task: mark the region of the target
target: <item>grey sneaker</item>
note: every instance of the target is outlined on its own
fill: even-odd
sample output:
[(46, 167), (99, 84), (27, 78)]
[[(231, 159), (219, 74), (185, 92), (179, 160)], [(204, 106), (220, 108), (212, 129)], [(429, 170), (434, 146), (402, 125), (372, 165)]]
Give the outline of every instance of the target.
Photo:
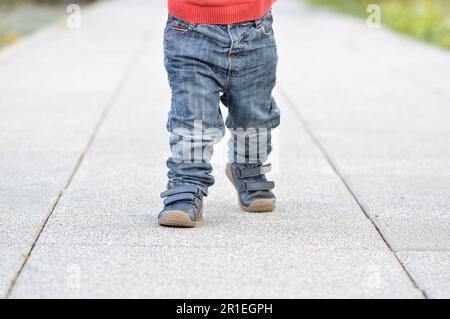
[(158, 214), (158, 220), (160, 225), (176, 227), (195, 227), (202, 218), (203, 204), (203, 197), (208, 195), (200, 187), (193, 185), (182, 185), (184, 186), (179, 186), (169, 189), (161, 194), (161, 198), (165, 198), (164, 201), (165, 208)]
[(228, 163), (226, 167), (226, 175), (237, 190), (239, 203), (242, 209), (249, 212), (272, 212), (276, 207), (275, 203), (276, 199), (275, 195), (271, 191), (275, 186), (274, 182), (267, 181), (265, 174), (271, 170), (271, 165), (244, 164), (232, 164)]

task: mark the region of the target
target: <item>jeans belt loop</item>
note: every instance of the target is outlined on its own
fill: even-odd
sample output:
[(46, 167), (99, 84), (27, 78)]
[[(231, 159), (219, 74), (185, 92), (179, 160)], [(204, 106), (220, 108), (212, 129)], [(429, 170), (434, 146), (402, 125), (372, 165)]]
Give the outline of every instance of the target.
[(258, 30), (262, 25), (262, 18), (260, 18), (254, 21), (255, 25), (255, 26)]

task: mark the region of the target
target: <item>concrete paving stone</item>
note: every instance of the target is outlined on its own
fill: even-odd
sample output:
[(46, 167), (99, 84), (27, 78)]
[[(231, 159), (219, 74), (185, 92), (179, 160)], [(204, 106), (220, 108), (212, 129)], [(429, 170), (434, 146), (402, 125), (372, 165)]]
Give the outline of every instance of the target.
[[(390, 65), (393, 73), (398, 73), (403, 77), (412, 83), (421, 83), (419, 89), (423, 87), (429, 88), (436, 92), (450, 96), (449, 86), (449, 80), (446, 74), (450, 73), (450, 66), (446, 57), (447, 51), (439, 47), (427, 44), (418, 45), (417, 41), (406, 37), (402, 37), (393, 32), (377, 32), (375, 31), (360, 37), (359, 41), (355, 42), (362, 55), (366, 56), (374, 63), (381, 65)], [(398, 50), (408, 50), (408, 54), (397, 55)], [(379, 46), (383, 44), (383, 50), (378, 50)], [(429, 58), (423, 59), (424, 54)]]
[(373, 169), (372, 174), (358, 175), (347, 175), (347, 179), (369, 214), (376, 220), (385, 236), (396, 250), (405, 249), (450, 249), (450, 199), (448, 195), (449, 184), (448, 179), (443, 176), (431, 175), (433, 176), (414, 175), (416, 171), (412, 171), (407, 175), (400, 174), (384, 175)]
[(399, 256), (406, 267), (414, 277), (417, 282), (424, 290), (429, 298), (440, 299), (446, 299), (450, 298), (450, 275), (448, 271), (450, 264), (450, 251), (421, 251), (407, 250), (399, 252)]
[[(311, 94), (309, 93), (315, 89), (303, 88), (300, 96), (293, 99), (303, 110), (308, 110), (308, 121), (309, 125), (317, 130), (326, 131), (335, 130), (347, 130), (364, 131), (366, 130), (391, 131), (393, 135), (403, 131), (408, 131), (415, 135), (419, 133), (426, 134), (430, 132), (434, 132), (448, 135), (449, 129), (442, 118), (442, 114), (447, 114), (447, 99), (439, 99), (438, 103), (433, 103), (434, 109), (432, 113), (428, 111), (429, 96), (425, 96), (427, 103), (417, 102), (417, 96), (413, 102), (398, 102), (396, 98), (389, 97), (389, 92), (375, 93), (373, 95), (365, 94), (361, 90), (357, 90), (357, 95), (362, 95), (361, 100), (350, 99), (348, 96), (353, 96), (355, 92), (340, 93), (346, 97), (338, 97), (332, 92), (328, 92), (330, 96), (323, 98), (320, 92)], [(421, 108), (411, 108), (411, 105), (420, 104)], [(293, 91), (294, 87), (285, 89), (287, 93)], [(352, 114), (352, 121), (348, 121), (348, 113)], [(404, 92), (405, 96), (412, 89), (410, 88)], [(318, 109), (317, 104), (325, 106)], [(371, 86), (378, 86), (376, 83)]]
[(406, 249), (431, 250), (446, 250), (450, 249), (450, 221), (448, 217), (443, 217), (439, 218), (433, 217), (416, 217), (412, 216), (408, 217), (402, 216), (397, 217), (392, 215), (382, 215), (377, 218), (377, 223), (385, 237), (396, 251)]
[(450, 158), (450, 142), (447, 135), (443, 132), (433, 133), (435, 132), (428, 133), (421, 131), (393, 131), (389, 130), (383, 131), (378, 130), (374, 131), (365, 130), (361, 130), (341, 129), (343, 130), (323, 131), (317, 131), (315, 135), (320, 139), (331, 154), (344, 158), (361, 158), (402, 159), (408, 159), (415, 160), (432, 158), (441, 159), (446, 159)]
[(2, 258), (0, 258), (0, 298), (4, 298), (9, 288), (13, 276), (17, 273), (21, 266), (25, 258), (24, 253), (28, 251), (30, 247), (26, 245), (8, 245), (6, 246), (0, 243), (0, 249)]
[[(362, 202), (371, 214), (378, 216), (394, 216), (402, 218), (430, 219), (430, 220), (434, 218), (442, 220), (448, 219), (449, 206), (448, 199), (445, 195), (437, 196), (416, 196), (410, 193), (406, 194), (397, 193), (397, 195), (387, 195), (380, 192), (374, 187), (377, 191), (378, 196), (378, 200), (372, 199), (376, 197), (374, 193), (372, 197), (365, 197), (366, 199), (360, 202)], [(370, 206), (366, 204), (370, 202)]]
[[(419, 177), (401, 177), (393, 175), (382, 178), (380, 176), (371, 178), (366, 178), (366, 185), (361, 185), (365, 179), (365, 175), (349, 175), (348, 180), (358, 189), (357, 193), (368, 201), (372, 202), (373, 207), (378, 210), (382, 209), (383, 205), (387, 208), (395, 210), (403, 207), (411, 209), (412, 213), (416, 213), (416, 217), (420, 217), (419, 208), (425, 211), (432, 216), (445, 216), (445, 212), (450, 208), (445, 186), (447, 182), (440, 178), (428, 178), (428, 181), (432, 180), (433, 182), (426, 183), (427, 179), (422, 183)], [(432, 188), (435, 184), (435, 189)]]
[(34, 214), (33, 216), (31, 209), (27, 215), (23, 214), (14, 214), (11, 211), (9, 215), (5, 215), (1, 217), (0, 228), (0, 252), (2, 247), (9, 246), (17, 246), (21, 244), (31, 243), (38, 233), (41, 225), (43, 225), (45, 221), (44, 217)]
[(93, 247), (71, 246), (54, 246), (40, 245), (32, 256), (26, 272), (20, 277), (12, 294), (13, 298), (29, 297), (33, 298), (112, 297), (191, 298), (291, 298), (299, 297), (312, 298), (373, 298), (384, 297), (421, 298), (420, 292), (413, 287), (404, 274), (398, 267), (392, 256), (384, 253), (354, 250), (311, 250), (287, 245), (281, 249), (277, 246), (241, 247), (202, 249), (183, 247), (135, 247), (99, 246)]
[(361, 218), (343, 218), (339, 216), (321, 215), (319, 211), (314, 218), (300, 213), (296, 215), (294, 210), (280, 207), (276, 216), (264, 215), (249, 215), (241, 212), (236, 203), (220, 206), (215, 202), (208, 202), (206, 206), (205, 219), (199, 228), (194, 230), (171, 230), (157, 226), (156, 213), (160, 210), (160, 205), (152, 211), (147, 208), (127, 215), (113, 212), (103, 215), (92, 215), (90, 211), (85, 209), (77, 214), (74, 210), (68, 210), (74, 214), (61, 214), (52, 218), (41, 238), (41, 243), (46, 244), (113, 245), (134, 246), (193, 246), (201, 248), (210, 247), (238, 247), (244, 244), (249, 246), (262, 244), (282, 246), (292, 244), (301, 247), (319, 247), (354, 248), (387, 251), (385, 246), (374, 231), (371, 225)]
[[(366, 195), (366, 198), (374, 199), (378, 197), (381, 202), (385, 198), (396, 198), (400, 199), (404, 198), (414, 200), (410, 197), (415, 197), (421, 200), (428, 198), (433, 204), (436, 199), (439, 203), (439, 198), (445, 202), (446, 198), (448, 201), (447, 192), (450, 186), (449, 180), (444, 177), (438, 176), (424, 176), (419, 174), (414, 176), (412, 171), (410, 176), (397, 174), (384, 175), (380, 172), (374, 171), (372, 176), (364, 175), (348, 175), (348, 179), (358, 186), (360, 190), (360, 194)], [(408, 201), (406, 199), (403, 204), (408, 205)]]
[[(354, 157), (352, 158), (342, 158), (339, 162), (340, 167), (345, 169), (349, 175), (373, 175), (372, 172), (383, 172), (387, 175), (403, 176), (407, 177), (412, 175), (426, 178), (430, 177), (437, 178), (441, 177), (444, 178), (450, 176), (450, 159), (444, 158), (430, 158), (408, 159), (378, 159), (380, 158), (371, 159)], [(379, 176), (380, 174), (375, 175)]]

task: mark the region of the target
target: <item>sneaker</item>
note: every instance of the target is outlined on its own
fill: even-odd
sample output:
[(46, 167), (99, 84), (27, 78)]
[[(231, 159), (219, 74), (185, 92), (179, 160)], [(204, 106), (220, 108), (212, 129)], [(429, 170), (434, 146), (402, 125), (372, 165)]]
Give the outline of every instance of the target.
[(226, 175), (234, 186), (237, 191), (239, 204), (244, 211), (251, 212), (270, 212), (274, 211), (276, 198), (272, 191), (271, 191), (275, 186), (274, 182), (267, 181), (265, 174), (271, 170), (271, 164), (266, 165), (236, 164), (228, 163), (226, 167)]
[(161, 198), (164, 198), (164, 209), (158, 214), (158, 220), (160, 225), (176, 227), (195, 227), (200, 220), (202, 220), (203, 202), (203, 197), (208, 195), (200, 187), (193, 185), (184, 185), (182, 186), (178, 186), (167, 190), (161, 194)]

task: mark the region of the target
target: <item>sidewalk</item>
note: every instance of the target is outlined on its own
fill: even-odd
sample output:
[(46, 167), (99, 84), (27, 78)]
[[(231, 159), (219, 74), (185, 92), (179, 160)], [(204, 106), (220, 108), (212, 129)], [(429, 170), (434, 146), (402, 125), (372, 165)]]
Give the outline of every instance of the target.
[(224, 176), (225, 140), (218, 146), (214, 159), (216, 183), (207, 199), (204, 223), (198, 229), (174, 229), (158, 227), (156, 217), (162, 206), (159, 194), (165, 187), (165, 161), (168, 155), (165, 123), (170, 94), (162, 61), (162, 34), (166, 14), (164, 1), (105, 0), (83, 11), (83, 29), (67, 31), (62, 26), (47, 39), (3, 59), (0, 51), (0, 256), (0, 296), (13, 298), (34, 297), (58, 297), (270, 298), (285, 297), (374, 298), (378, 297), (433, 298), (450, 297), (450, 129), (450, 53), (387, 31), (368, 30), (362, 21), (307, 7), (294, 0), (279, 1), (273, 9), (280, 56), (279, 81), (276, 96), (283, 115), (275, 161), (279, 168), (270, 177), (276, 181), (279, 206), (275, 214), (248, 214), (239, 210), (234, 191)]

